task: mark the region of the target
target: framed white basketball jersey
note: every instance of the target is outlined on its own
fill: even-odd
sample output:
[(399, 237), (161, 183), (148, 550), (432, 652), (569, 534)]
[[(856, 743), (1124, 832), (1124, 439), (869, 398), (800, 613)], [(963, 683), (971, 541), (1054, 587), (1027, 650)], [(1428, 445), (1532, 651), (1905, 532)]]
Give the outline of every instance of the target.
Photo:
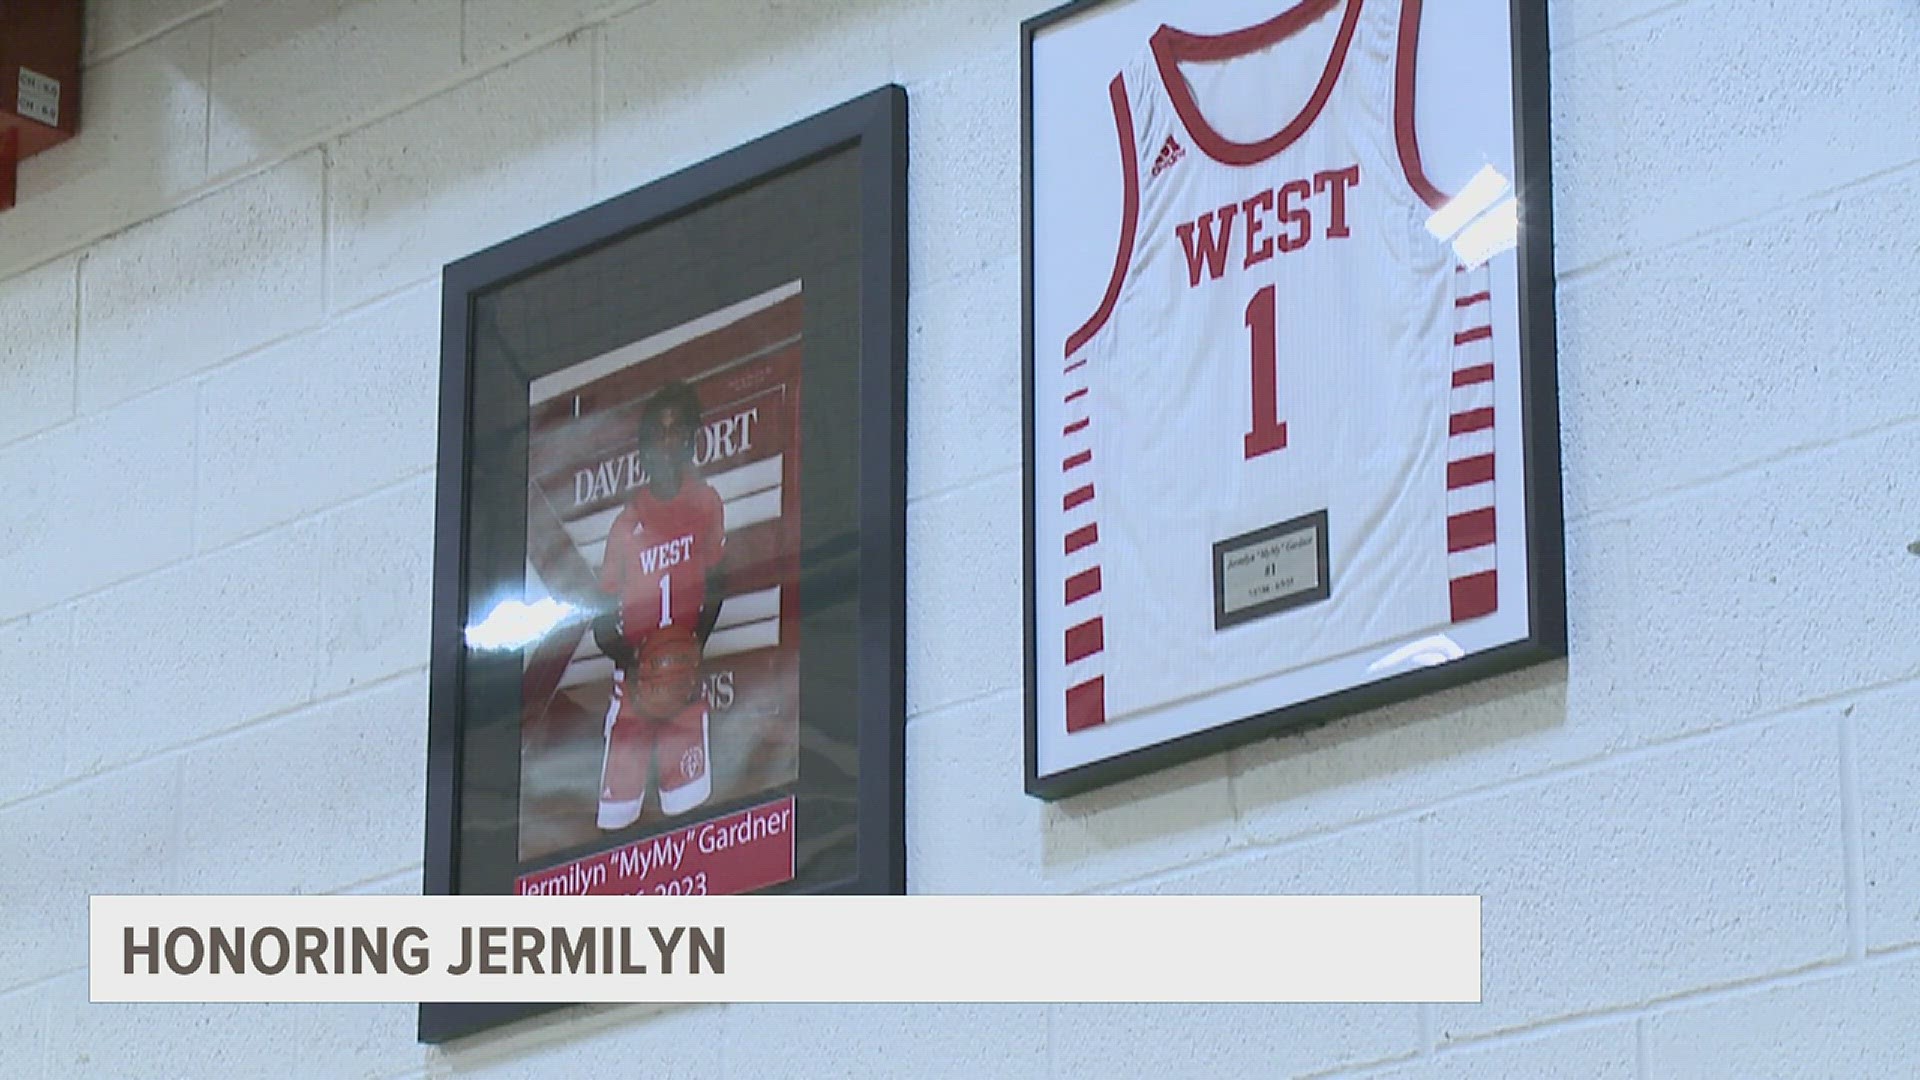
[[(1116, 758), (1146, 768), (1172, 743), (1225, 745), (1218, 731), (1253, 737), (1244, 720), (1312, 722), (1390, 697), (1354, 691), (1395, 683), (1392, 697), (1492, 670), (1475, 655), (1509, 668), (1559, 649), (1559, 590), (1557, 456), (1544, 498), (1540, 437), (1558, 438), (1539, 408), (1540, 364), (1551, 406), (1551, 352), (1536, 348), (1541, 313), (1522, 326), (1519, 203), (1501, 196), (1516, 175), (1511, 88), (1490, 103), (1451, 102), (1439, 125), (1419, 105), (1422, 41), (1436, 29), (1418, 0), (1313, 0), (1195, 5), (1137, 0), (1075, 5), (1028, 24), (1028, 512), (1029, 790), (1062, 794), (1138, 768), (1098, 769)], [(1478, 17), (1445, 21), (1443, 56), (1476, 49), (1512, 77), (1506, 5), (1477, 3)], [(1445, 164), (1481, 157), (1461, 198), (1440, 189), (1423, 153), (1430, 125), (1461, 141)], [(1551, 300), (1536, 284), (1526, 303)]]

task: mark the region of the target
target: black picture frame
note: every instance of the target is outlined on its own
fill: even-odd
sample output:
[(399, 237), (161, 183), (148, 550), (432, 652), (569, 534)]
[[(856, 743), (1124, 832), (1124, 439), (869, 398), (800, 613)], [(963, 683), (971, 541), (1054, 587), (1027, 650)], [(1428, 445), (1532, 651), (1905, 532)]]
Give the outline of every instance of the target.
[(1549, 44), (1546, 0), (1510, 0), (1516, 174), (1512, 184), (1523, 224), (1517, 249), (1525, 480), (1529, 629), (1524, 638), (1436, 666), (1415, 669), (1328, 695), (1240, 717), (1197, 732), (1044, 775), (1038, 770), (1040, 707), (1036, 629), (1034, 77), (1034, 40), (1052, 26), (1110, 4), (1115, 0), (1075, 0), (1024, 21), (1021, 28), (1023, 383), (1025, 791), (1046, 801), (1065, 798), (1264, 739), (1318, 727), (1344, 717), (1511, 672), (1567, 655), (1564, 534), (1557, 382), (1555, 292), (1552, 234)]
[[(849, 873), (830, 881), (785, 892), (895, 894), (905, 892), (904, 784), (907, 251), (906, 210), (907, 110), (905, 90), (892, 84), (706, 161), (446, 266), (444, 273), (428, 748), (424, 893), (443, 896), (461, 891), (461, 866), (478, 855), (462, 843), (469, 710), (465, 683), (470, 654), (463, 637), (475, 591), (475, 443), (499, 432), (475, 432), (475, 301), (488, 293), (709, 208), (766, 193), (771, 183), (832, 158), (857, 178), (857, 233), (839, 266), (847, 279), (836, 332), (857, 344), (856, 354), (826, 356), (857, 415), (832, 415), (832, 423), (848, 429), (832, 475), (852, 486), (840, 496), (848, 510), (834, 521), (831, 556), (800, 553), (800, 592), (830, 590), (847, 614), (835, 681), (801, 682), (803, 724), (813, 687), (827, 686), (857, 732), (857, 769), (847, 795), (855, 807)], [(443, 1042), (561, 1007), (557, 1005), (422, 1003), (417, 1037), (426, 1044)], [(806, 207), (777, 205), (761, 214), (798, 213)], [(661, 266), (661, 274), (683, 274), (685, 266)], [(741, 258), (738, 247), (713, 256)]]

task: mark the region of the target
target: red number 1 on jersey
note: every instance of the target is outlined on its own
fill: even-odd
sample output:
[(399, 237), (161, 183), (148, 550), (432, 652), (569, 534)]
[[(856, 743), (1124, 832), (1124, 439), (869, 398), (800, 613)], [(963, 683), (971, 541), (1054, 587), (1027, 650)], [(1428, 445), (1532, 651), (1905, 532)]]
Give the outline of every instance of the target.
[(1244, 448), (1246, 460), (1286, 448), (1287, 442), (1287, 427), (1278, 417), (1277, 386), (1277, 286), (1269, 285), (1254, 295), (1247, 308), (1245, 319), (1252, 336), (1251, 365), (1252, 407), (1252, 430), (1245, 436)]

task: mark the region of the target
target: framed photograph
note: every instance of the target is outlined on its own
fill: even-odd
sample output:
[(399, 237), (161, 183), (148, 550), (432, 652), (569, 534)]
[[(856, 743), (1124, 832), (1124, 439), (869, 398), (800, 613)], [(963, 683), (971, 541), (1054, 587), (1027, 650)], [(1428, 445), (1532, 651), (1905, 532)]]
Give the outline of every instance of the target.
[[(433, 894), (582, 894), (895, 893), (904, 891), (905, 93), (893, 86), (445, 268), (425, 886)], [(544, 1006), (422, 1005), (420, 1038), (435, 1043), (542, 1010)]]
[(1555, 368), (1545, 0), (1082, 0), (1026, 22), (1024, 29), (1027, 791), (1050, 798), (1565, 654), (1564, 580)]

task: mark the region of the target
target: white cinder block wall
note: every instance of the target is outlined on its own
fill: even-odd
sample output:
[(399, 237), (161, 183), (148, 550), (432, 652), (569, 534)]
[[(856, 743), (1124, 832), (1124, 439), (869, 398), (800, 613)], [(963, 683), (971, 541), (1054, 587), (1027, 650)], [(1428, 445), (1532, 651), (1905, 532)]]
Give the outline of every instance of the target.
[[(1369, 1076), (1419, 1078), (1903, 1077), (1920, 1070), (1920, 563), (1907, 547), (1920, 536), (1920, 11), (1908, 0), (1555, 0), (1553, 100), (1572, 660), (1047, 807), (1020, 794), (1017, 21), (1050, 0), (91, 0), (85, 136), (24, 166), (21, 205), (0, 221), (0, 1077), (451, 1076)], [(909, 817), (911, 883), (916, 890), (1464, 891), (1485, 896), (1485, 1004), (1476, 1007), (585, 1009), (445, 1052), (415, 1046), (410, 1007), (88, 1006), (82, 924), (89, 892), (415, 891), (419, 888), (438, 266), (892, 79), (913, 93)]]

